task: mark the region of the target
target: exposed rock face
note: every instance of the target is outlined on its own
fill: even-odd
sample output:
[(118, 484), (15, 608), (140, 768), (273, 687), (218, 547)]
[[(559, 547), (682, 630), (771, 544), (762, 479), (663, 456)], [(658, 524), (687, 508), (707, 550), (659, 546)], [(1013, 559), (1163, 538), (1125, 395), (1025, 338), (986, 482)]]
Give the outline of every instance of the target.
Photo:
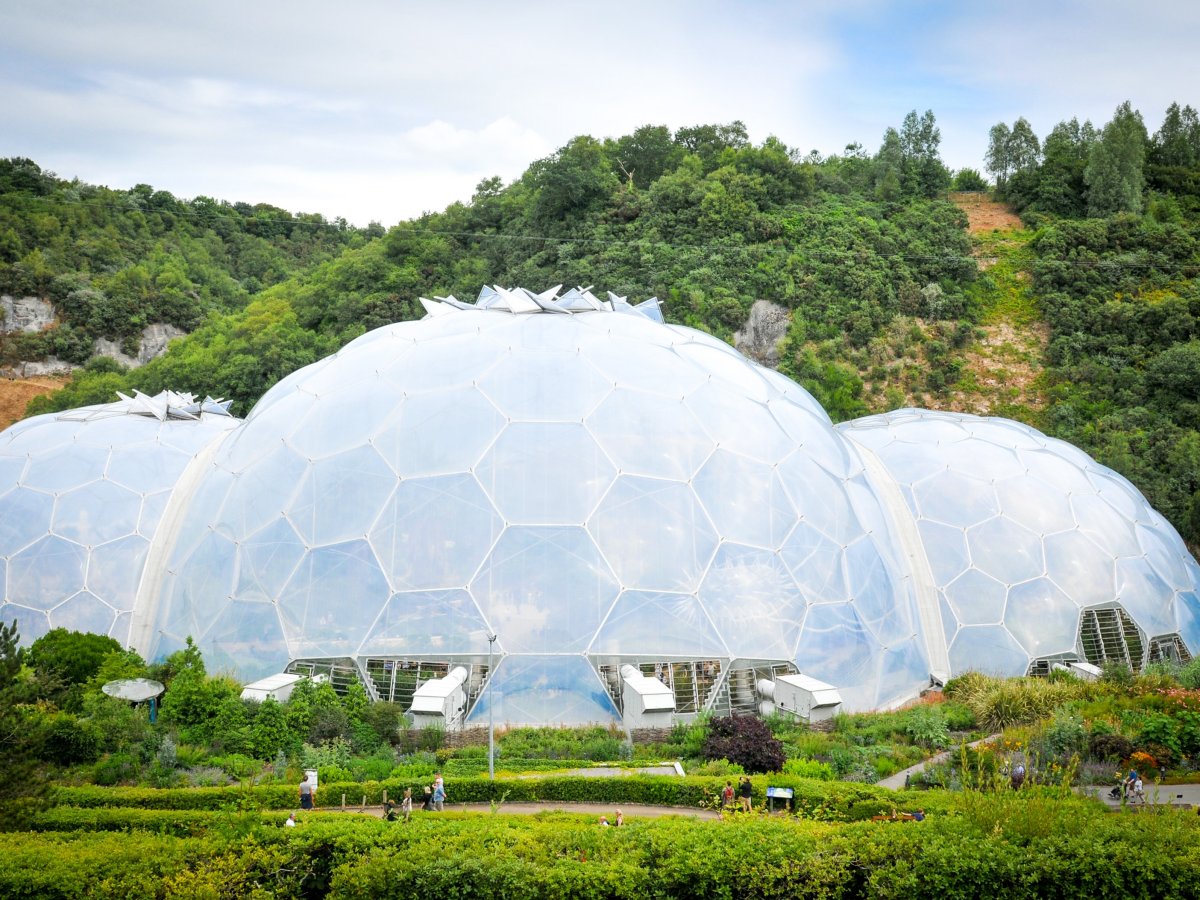
[(734, 346), (738, 351), (763, 365), (773, 368), (777, 367), (779, 360), (778, 344), (786, 334), (790, 321), (790, 312), (784, 307), (769, 301), (759, 300), (752, 305), (745, 327), (734, 334)]
[(50, 302), (37, 297), (14, 297), (3, 294), (0, 298), (0, 331), (15, 332), (37, 332), (47, 329), (54, 321), (54, 310)]
[(66, 361), (51, 356), (42, 361), (29, 361), (17, 362), (13, 366), (0, 369), (0, 376), (22, 379), (53, 375), (68, 375), (78, 367)]
[(143, 331), (137, 356), (133, 358), (123, 353), (119, 342), (98, 337), (93, 346), (93, 355), (106, 356), (130, 368), (136, 368), (165, 353), (169, 342), (176, 337), (184, 336), (185, 332), (169, 324), (156, 323), (147, 326)]

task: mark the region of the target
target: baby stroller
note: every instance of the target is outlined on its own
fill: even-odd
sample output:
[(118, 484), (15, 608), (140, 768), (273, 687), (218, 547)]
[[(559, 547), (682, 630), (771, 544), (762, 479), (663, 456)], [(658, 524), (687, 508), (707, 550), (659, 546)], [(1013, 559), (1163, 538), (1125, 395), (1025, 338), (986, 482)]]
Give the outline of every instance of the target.
[(1122, 799), (1124, 795), (1124, 784), (1118, 784), (1111, 789), (1108, 795), (1110, 799), (1118, 801)]

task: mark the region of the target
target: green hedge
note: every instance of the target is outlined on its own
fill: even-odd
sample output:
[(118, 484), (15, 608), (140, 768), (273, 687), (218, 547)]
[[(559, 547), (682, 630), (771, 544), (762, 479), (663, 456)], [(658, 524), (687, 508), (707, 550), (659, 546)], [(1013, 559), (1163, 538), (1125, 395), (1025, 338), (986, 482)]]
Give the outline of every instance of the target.
[[(1069, 799), (1054, 808), (1033, 797), (1027, 821), (1014, 814), (1013, 799), (1000, 797), (965, 803), (963, 816), (934, 816), (922, 823), (830, 823), (741, 816), (727, 821), (681, 818), (635, 819), (623, 828), (604, 828), (579, 815), (504, 816), (476, 815), (421, 816), (408, 826), (355, 816), (314, 814), (295, 829), (275, 828), (264, 815), (256, 828), (182, 837), (143, 833), (8, 834), (0, 858), (0, 895), (6, 898), (143, 897), (316, 897), (439, 896), (461, 898), (779, 898), (936, 897), (940, 898), (1193, 897), (1200, 882), (1200, 832), (1196, 816), (1168, 810), (1157, 814), (1115, 815)], [(109, 810), (136, 818), (143, 810)], [(204, 816), (191, 811), (181, 818), (199, 821)]]
[[(626, 775), (613, 777), (551, 776), (532, 778), (463, 778), (446, 781), (450, 803), (529, 802), (543, 801), (649, 805), (696, 808), (714, 805), (726, 779), (718, 777)], [(245, 787), (185, 788), (161, 789), (82, 786), (58, 788), (55, 796), (59, 804), (82, 807), (133, 807), (168, 810), (249, 808), (286, 810), (297, 807), (298, 789), (289, 785), (260, 785)], [(939, 805), (938, 792), (897, 792), (871, 785), (822, 781), (784, 775), (752, 777), (754, 805), (763, 805), (767, 785), (793, 788), (796, 812), (806, 817), (845, 820), (862, 819), (894, 809)], [(343, 793), (348, 806), (360, 806), (365, 795), (368, 805), (380, 805), (385, 789), (389, 798), (398, 801), (408, 786), (419, 799), (422, 785), (395, 779), (378, 782), (351, 782), (320, 785), (317, 804), (328, 807), (339, 807)]]

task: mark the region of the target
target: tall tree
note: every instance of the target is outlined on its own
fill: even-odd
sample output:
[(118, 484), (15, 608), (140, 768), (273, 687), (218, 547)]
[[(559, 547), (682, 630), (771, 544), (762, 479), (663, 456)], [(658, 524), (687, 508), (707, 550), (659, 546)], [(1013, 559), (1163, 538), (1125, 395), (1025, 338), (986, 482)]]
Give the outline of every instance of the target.
[(1098, 141), (1091, 147), (1084, 177), (1088, 190), (1088, 216), (1103, 217), (1122, 212), (1141, 213), (1143, 205), (1144, 167), (1148, 135), (1140, 113), (1132, 109), (1130, 102), (1126, 101), (1116, 108), (1113, 118), (1104, 128)]
[(1043, 147), (1043, 160), (1033, 202), (1038, 210), (1065, 217), (1080, 217), (1086, 213), (1084, 174), (1091, 146), (1096, 141), (1096, 131), (1089, 121), (1080, 124), (1076, 118), (1058, 123), (1047, 137)]
[(1149, 152), (1150, 161), (1157, 165), (1188, 167), (1200, 166), (1200, 120), (1195, 109), (1189, 105), (1181, 108), (1176, 101), (1168, 107), (1162, 126), (1155, 134)]
[(1041, 145), (1029, 122), (1023, 117), (1019, 117), (1014, 124), (1009, 135), (1009, 157), (1013, 172), (1026, 172), (1037, 168), (1041, 159)]
[(1011, 130), (1006, 123), (1001, 122), (993, 126), (989, 132), (989, 143), (985, 158), (985, 168), (994, 178), (998, 188), (1002, 190), (1012, 169), (1011, 150)]

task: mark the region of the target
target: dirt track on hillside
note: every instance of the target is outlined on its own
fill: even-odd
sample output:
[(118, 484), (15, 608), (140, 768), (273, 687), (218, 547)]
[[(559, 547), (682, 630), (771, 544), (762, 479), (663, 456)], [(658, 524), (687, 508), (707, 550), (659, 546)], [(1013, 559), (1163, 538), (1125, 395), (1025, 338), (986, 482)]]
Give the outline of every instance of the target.
[(947, 197), (967, 213), (968, 219), (968, 231), (973, 233), (997, 230), (1015, 230), (1023, 227), (1021, 220), (1008, 205), (992, 200), (985, 193), (968, 192), (951, 192)]
[(52, 392), (62, 387), (67, 382), (65, 378), (44, 376), (25, 379), (10, 379), (0, 378), (0, 430), (5, 429), (14, 422), (24, 417), (27, 404), (34, 397)]

